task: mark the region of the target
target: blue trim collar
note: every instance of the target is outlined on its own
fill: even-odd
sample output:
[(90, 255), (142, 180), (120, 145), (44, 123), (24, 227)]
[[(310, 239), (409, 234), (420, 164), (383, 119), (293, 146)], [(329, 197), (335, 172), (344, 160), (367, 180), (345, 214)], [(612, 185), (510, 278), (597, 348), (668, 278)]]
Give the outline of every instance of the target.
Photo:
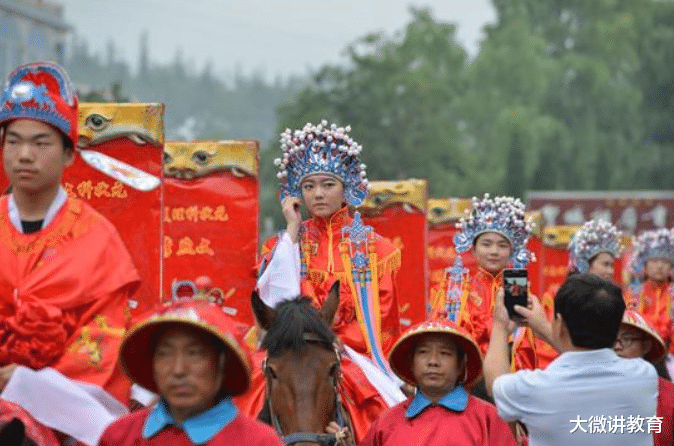
[[(209, 441), (220, 431), (225, 427), (237, 416), (238, 412), (230, 397), (224, 399), (215, 406), (202, 413), (187, 419), (183, 422), (181, 427), (189, 438), (194, 444), (201, 445), (205, 444)], [(175, 420), (166, 408), (167, 403), (162, 399), (148, 416), (143, 426), (142, 435), (144, 439), (148, 439), (156, 435), (167, 427), (176, 425)]]
[(465, 410), (468, 404), (468, 394), (462, 386), (457, 386), (452, 390), (441, 398), (434, 404), (418, 389), (415, 396), (406, 410), (405, 414), (408, 419), (414, 418), (420, 414), (426, 409), (434, 405), (443, 407), (449, 410), (457, 412), (461, 412)]

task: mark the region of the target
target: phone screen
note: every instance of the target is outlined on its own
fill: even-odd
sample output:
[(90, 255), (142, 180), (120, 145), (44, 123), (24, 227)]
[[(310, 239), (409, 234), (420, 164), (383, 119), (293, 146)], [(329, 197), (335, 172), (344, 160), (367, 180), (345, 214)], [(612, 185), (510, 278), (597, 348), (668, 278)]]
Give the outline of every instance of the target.
[(518, 305), (526, 307), (528, 302), (528, 288), (527, 269), (504, 269), (503, 274), (504, 302), (510, 318), (514, 320), (520, 319), (521, 317), (514, 309), (514, 305)]

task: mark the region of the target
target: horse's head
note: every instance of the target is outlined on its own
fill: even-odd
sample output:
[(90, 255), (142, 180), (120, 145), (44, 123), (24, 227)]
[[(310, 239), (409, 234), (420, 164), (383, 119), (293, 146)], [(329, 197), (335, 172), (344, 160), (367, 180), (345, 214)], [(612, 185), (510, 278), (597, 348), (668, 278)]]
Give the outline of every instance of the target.
[[(342, 415), (338, 406), (338, 386), (340, 378), (340, 359), (335, 346), (337, 340), (331, 328), (336, 311), (339, 305), (339, 282), (335, 282), (320, 310), (315, 309), (308, 298), (302, 297), (282, 303), (275, 309), (266, 306), (255, 292), (251, 298), (253, 310), (262, 328), (267, 331), (262, 344), (269, 354), (264, 365), (268, 400), (260, 418), (269, 423), (285, 438), (287, 444), (291, 444), (288, 438), (290, 433), (323, 433), (329, 422), (339, 420)], [(298, 434), (293, 444), (317, 444), (321, 439), (308, 435), (304, 438)]]

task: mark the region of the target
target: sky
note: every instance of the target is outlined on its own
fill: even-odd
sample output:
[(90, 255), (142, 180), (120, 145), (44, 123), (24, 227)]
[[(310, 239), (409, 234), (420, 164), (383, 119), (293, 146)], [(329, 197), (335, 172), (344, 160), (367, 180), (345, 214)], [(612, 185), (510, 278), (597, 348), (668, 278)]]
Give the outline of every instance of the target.
[(490, 0), (429, 0), (411, 3), (407, 0), (335, 0), (331, 1), (281, 0), (55, 0), (65, 5), (65, 20), (74, 27), (74, 32), (88, 41), (90, 49), (104, 55), (107, 42), (112, 38), (118, 56), (137, 68), (140, 36), (146, 29), (149, 37), (149, 52), (151, 61), (165, 64), (175, 60), (177, 50), (199, 73), (210, 60), (216, 73), (230, 74), (238, 70), (243, 74), (262, 73), (268, 80), (278, 76), (305, 75), (328, 63), (342, 63), (346, 61), (343, 53), (348, 44), (372, 32), (382, 31), (389, 35), (401, 30), (412, 19), (407, 5), (430, 7), (436, 20), (457, 24), (457, 39), (471, 55), (477, 54), (484, 24), (496, 22), (496, 14)]

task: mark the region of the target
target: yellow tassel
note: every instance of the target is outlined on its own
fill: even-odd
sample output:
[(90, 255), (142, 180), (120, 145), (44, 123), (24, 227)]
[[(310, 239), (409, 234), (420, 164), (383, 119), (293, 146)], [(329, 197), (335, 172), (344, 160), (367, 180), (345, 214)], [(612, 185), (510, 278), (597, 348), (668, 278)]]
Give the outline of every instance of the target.
[(380, 278), (385, 273), (391, 273), (396, 274), (401, 267), (401, 251), (397, 249), (389, 255), (384, 259), (378, 262), (377, 268), (378, 270), (378, 277)]

